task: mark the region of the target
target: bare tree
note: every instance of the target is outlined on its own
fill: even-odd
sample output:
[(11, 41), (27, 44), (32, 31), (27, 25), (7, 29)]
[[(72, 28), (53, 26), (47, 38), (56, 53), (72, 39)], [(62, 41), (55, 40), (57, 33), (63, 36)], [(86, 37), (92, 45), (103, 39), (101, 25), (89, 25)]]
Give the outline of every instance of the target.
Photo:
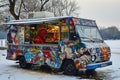
[(39, 11), (43, 11), (44, 9), (45, 4), (50, 0), (24, 0), (23, 5), (24, 12), (25, 12), (29, 13), (27, 12)]
[[(36, 11), (34, 12), (39, 11), (45, 11), (43, 10), (53, 12), (55, 16), (71, 16), (76, 15), (77, 11), (78, 9), (79, 11), (79, 7), (76, 1), (72, 0), (8, 0), (10, 1), (6, 4), (9, 4), (9, 9), (10, 13), (13, 17), (13, 18), (17, 19), (22, 18), (26, 18), (23, 16), (27, 16), (24, 14), (31, 12)], [(7, 0), (2, 0), (5, 1), (9, 1)], [(5, 5), (1, 5), (1, 7), (3, 6)]]
[(103, 39), (120, 39), (120, 32), (118, 28), (119, 27), (113, 26), (109, 26), (108, 28), (104, 28), (100, 29), (100, 31), (102, 35)]
[(49, 3), (45, 6), (46, 10), (47, 10), (54, 13), (55, 16), (62, 16), (66, 15), (67, 16), (71, 16), (76, 15), (78, 10), (79, 10), (79, 7), (76, 1), (72, 0), (53, 0), (49, 1)]
[(8, 5), (8, 3), (0, 5), (0, 7), (3, 7)]
[(0, 0), (0, 23), (7, 21), (6, 20), (6, 18), (9, 12), (8, 8), (9, 2), (8, 4), (8, 0)]
[(9, 10), (11, 14), (15, 19), (19, 19), (20, 15), (23, 2), (23, 0), (20, 1), (20, 4), (18, 8), (17, 6), (17, 12), (16, 9), (16, 4), (17, 0), (9, 0)]
[(45, 4), (50, 0), (40, 0), (41, 4), (40, 12), (41, 11), (45, 10), (44, 9)]
[(37, 11), (39, 8), (38, 4), (39, 6), (38, 0), (24, 0), (23, 4), (23, 8), (22, 12), (26, 12), (27, 13), (35, 11)]
[(73, 1), (64, 0), (65, 10), (64, 8), (65, 13), (67, 16), (74, 15), (78, 12), (75, 11), (79, 10), (79, 7), (78, 5), (75, 1), (71, 0)]
[[(38, 6), (39, 5), (35, 5), (38, 3), (38, 0), (34, 1), (36, 0), (9, 0), (9, 10), (11, 14), (15, 19), (19, 19), (21, 15), (22, 6), (26, 12), (35, 11)], [(40, 0), (41, 4), (40, 5), (40, 11), (42, 11), (43, 10), (45, 5), (49, 0)], [(31, 6), (31, 4), (32, 4), (32, 5)]]
[(0, 8), (3, 7), (7, 7), (5, 6), (9, 5), (7, 1), (8, 0), (0, 0)]

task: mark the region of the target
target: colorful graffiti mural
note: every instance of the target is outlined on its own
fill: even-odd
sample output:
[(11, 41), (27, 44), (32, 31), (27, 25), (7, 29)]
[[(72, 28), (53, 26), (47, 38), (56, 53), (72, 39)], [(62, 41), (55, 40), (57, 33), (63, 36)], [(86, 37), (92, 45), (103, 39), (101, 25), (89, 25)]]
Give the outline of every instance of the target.
[[(18, 45), (18, 42), (22, 43), (24, 42), (24, 38), (23, 36), (25, 35), (22, 35), (24, 31), (24, 28), (22, 27), (20, 27), (20, 32), (17, 27), (13, 26), (11, 26), (9, 31), (8, 35), (11, 35), (8, 37), (8, 41), (10, 41), (10, 43), (17, 45), (15, 46), (13, 45), (9, 46), (9, 48), (8, 53), (9, 53), (7, 58), (14, 59), (18, 58), (17, 57), (17, 55), (24, 55), (27, 62), (28, 63), (37, 64), (41, 65), (45, 63), (51, 66), (52, 67), (54, 67), (59, 68), (61, 65), (62, 60), (66, 58), (69, 59), (75, 59), (74, 61), (76, 65), (76, 69), (81, 68), (86, 67), (84, 66), (91, 62), (90, 56), (94, 54), (95, 54), (96, 57), (102, 55), (104, 60), (107, 61), (108, 59), (107, 50), (106, 48), (101, 46), (101, 48), (98, 48), (94, 46), (93, 43), (88, 43), (89, 46), (93, 46), (95, 47), (87, 49), (85, 45), (86, 44), (80, 43), (77, 44), (77, 45), (73, 42), (68, 42), (66, 43), (62, 41), (59, 42), (59, 47), (49, 46), (51, 47), (47, 46), (42, 46), (44, 47), (38, 46), (25, 46), (27, 45), (22, 46)], [(25, 39), (25, 42), (29, 42), (30, 39), (27, 36)], [(27, 30), (25, 34), (26, 36), (29, 32), (29, 30), (28, 30)], [(81, 53), (82, 49), (86, 49), (85, 51)], [(100, 44), (94, 44), (98, 46)], [(27, 27), (28, 29), (29, 29), (29, 27)], [(19, 35), (19, 39), (18, 37)], [(86, 54), (87, 53), (89, 54)]]
[[(89, 67), (86, 67), (90, 64), (95, 64), (99, 62), (102, 62), (109, 61), (110, 57), (108, 56), (112, 53), (110, 53), (110, 49), (105, 43), (100, 41), (101, 40), (97, 41), (96, 42), (88, 38), (84, 37), (82, 38), (85, 38), (85, 41), (80, 38), (80, 34), (78, 30), (78, 33), (76, 28), (75, 30), (76, 24), (80, 25), (79, 20), (80, 19), (74, 18), (74, 22), (71, 17), (67, 19), (65, 18), (62, 20), (60, 20), (55, 23), (56, 22), (51, 23), (31, 24), (27, 24), (21, 25), (23, 24), (10, 25), (7, 35), (8, 44), (7, 53), (7, 59), (16, 60), (21, 56), (24, 56), (26, 63), (41, 65), (47, 64), (48, 65), (54, 68), (60, 68), (61, 66), (64, 62), (64, 60), (71, 60), (74, 62), (76, 70), (77, 69), (84, 69)], [(89, 28), (85, 31), (87, 32), (88, 30), (92, 28)], [(81, 35), (82, 33), (84, 35), (83, 31), (81, 31)], [(80, 26), (77, 27), (80, 28)], [(95, 30), (98, 28), (94, 29)], [(94, 34), (93, 36), (95, 36)], [(92, 68), (94, 68), (93, 66)], [(86, 37), (86, 34), (85, 35)]]

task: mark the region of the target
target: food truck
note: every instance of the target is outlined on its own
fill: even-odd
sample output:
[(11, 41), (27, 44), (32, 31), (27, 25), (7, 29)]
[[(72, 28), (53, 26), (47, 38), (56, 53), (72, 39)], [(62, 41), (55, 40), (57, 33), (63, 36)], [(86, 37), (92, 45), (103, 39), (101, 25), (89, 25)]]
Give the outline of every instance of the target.
[(81, 69), (90, 70), (96, 70), (94, 69), (112, 65), (112, 63), (110, 60), (111, 55), (110, 48), (104, 41), (101, 36), (98, 28), (96, 24), (95, 20), (86, 19), (74, 17), (70, 17), (66, 16), (68, 17), (56, 17), (42, 18), (30, 19), (16, 20), (12, 20), (5, 24), (9, 25), (8, 26), (7, 35), (8, 48), (7, 46), (7, 56), (6, 58), (10, 60), (19, 60), (19, 64), (21, 68), (29, 68), (33, 65), (39, 65), (39, 66), (43, 65), (47, 65), (53, 68), (62, 70), (65, 74), (75, 74), (77, 69), (78, 70), (83, 70)]

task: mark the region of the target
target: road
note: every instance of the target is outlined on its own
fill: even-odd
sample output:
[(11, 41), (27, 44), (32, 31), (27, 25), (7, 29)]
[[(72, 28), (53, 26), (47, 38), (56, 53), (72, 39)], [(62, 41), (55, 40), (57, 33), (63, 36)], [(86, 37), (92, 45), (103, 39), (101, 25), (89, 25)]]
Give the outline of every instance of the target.
[(18, 64), (13, 61), (7, 60), (4, 58), (6, 57), (1, 54), (2, 53), (6, 52), (4, 51), (2, 52), (0, 52), (0, 80), (68, 80), (66, 79), (73, 80), (92, 80), (90, 79), (95, 80), (93, 79), (98, 80), (120, 80), (120, 61), (119, 63), (120, 59), (120, 54), (117, 54), (113, 53), (111, 59), (112, 62), (113, 60), (113, 64), (114, 65), (110, 66), (104, 68), (96, 69), (96, 74), (94, 75), (87, 75), (83, 73), (79, 75), (73, 76), (69, 76), (61, 74), (57, 74), (50, 71), (51, 72), (45, 71), (43, 71), (35, 68), (33, 69), (21, 69), (18, 65)]

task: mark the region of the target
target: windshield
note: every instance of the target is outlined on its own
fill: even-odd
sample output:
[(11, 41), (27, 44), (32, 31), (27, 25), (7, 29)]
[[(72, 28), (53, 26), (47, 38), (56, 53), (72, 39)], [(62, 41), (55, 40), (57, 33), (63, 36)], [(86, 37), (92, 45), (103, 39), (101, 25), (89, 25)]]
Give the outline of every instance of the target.
[(101, 35), (100, 34), (97, 27), (85, 26), (76, 25), (76, 29), (82, 41), (92, 41), (90, 40), (95, 41), (101, 41), (102, 39)]

